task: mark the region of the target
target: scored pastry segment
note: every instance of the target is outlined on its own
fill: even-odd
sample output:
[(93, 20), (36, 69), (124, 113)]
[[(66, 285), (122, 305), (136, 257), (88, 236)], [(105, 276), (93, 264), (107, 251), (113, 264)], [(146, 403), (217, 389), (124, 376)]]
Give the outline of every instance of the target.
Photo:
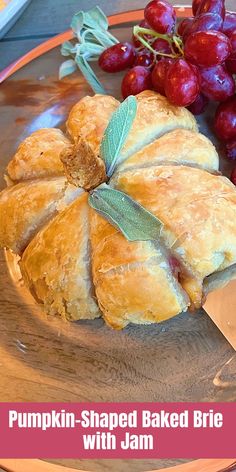
[(50, 314), (59, 314), (64, 318), (69, 320), (88, 319), (93, 319), (100, 316), (100, 312), (95, 298), (91, 276), (90, 246), (89, 239), (89, 230), (87, 194), (83, 193), (67, 208), (58, 215), (42, 230), (38, 233), (25, 250), (20, 265), (23, 276), (29, 288), (39, 301), (43, 302), (46, 310)]
[[(200, 169), (183, 166), (158, 166), (127, 171), (119, 174), (110, 182), (114, 187), (128, 194), (160, 219), (164, 224), (162, 235), (165, 244), (178, 258), (185, 268), (182, 274), (181, 284), (187, 292), (195, 306), (200, 307), (202, 296), (202, 286), (204, 278), (215, 272), (220, 271), (236, 263), (236, 228), (235, 224), (236, 218), (236, 193), (234, 188), (226, 178), (213, 175)], [(222, 228), (225, 232), (222, 238)]]
[(54, 128), (43, 128), (34, 132), (20, 144), (13, 158), (8, 165), (7, 168), (8, 175), (12, 182), (18, 182), (24, 180), (28, 180), (36, 178), (44, 178), (63, 175), (64, 173), (63, 165), (60, 159), (60, 153), (64, 151), (69, 147), (70, 143), (69, 139), (65, 136), (61, 130)]
[(111, 269), (122, 266), (124, 262), (124, 256), (126, 264), (131, 264), (137, 261), (144, 262), (151, 258), (156, 256), (156, 252), (155, 248), (150, 242), (140, 241), (133, 243), (129, 242), (120, 232), (120, 231), (109, 223), (105, 218), (101, 216), (94, 210), (90, 207), (90, 220), (91, 236), (93, 259), (93, 269), (94, 279), (102, 273), (106, 273)]
[(120, 163), (137, 152), (155, 139), (177, 128), (189, 129), (197, 132), (198, 128), (197, 123), (194, 117), (186, 108), (176, 107), (172, 105), (168, 102), (167, 98), (152, 91), (146, 90), (136, 96), (138, 102), (137, 113), (126, 142), (120, 154)]
[(66, 124), (68, 133), (75, 143), (81, 138), (82, 138), (89, 143), (93, 151), (99, 152), (100, 143), (104, 133), (112, 114), (121, 103), (112, 96), (95, 94), (93, 97), (87, 96), (83, 98), (76, 104), (72, 107)]
[(121, 172), (131, 168), (140, 168), (165, 164), (187, 165), (198, 166), (207, 170), (214, 171), (218, 171), (219, 167), (219, 158), (215, 148), (211, 141), (203, 135), (193, 130), (178, 128), (167, 133), (155, 140), (127, 159), (118, 166), (117, 171)]
[(141, 324), (148, 324), (162, 322), (187, 310), (188, 306), (187, 301), (170, 272), (168, 277), (169, 266), (164, 264), (161, 266), (158, 258), (145, 263), (140, 263), (115, 270), (107, 273), (100, 278), (97, 284), (96, 292), (105, 321), (114, 328), (121, 329), (130, 323)]
[(76, 198), (81, 191), (75, 187), (69, 186), (67, 180), (63, 177), (49, 179), (26, 181), (7, 188), (0, 193), (0, 245), (5, 247), (20, 255), (30, 241), (34, 236), (58, 211)]
[(158, 242), (130, 242), (117, 230), (92, 209), (90, 209), (90, 217), (93, 278), (98, 302), (106, 322), (117, 330), (126, 326), (129, 322), (145, 324), (162, 321), (188, 309), (189, 301), (173, 273), (168, 259), (168, 255)]

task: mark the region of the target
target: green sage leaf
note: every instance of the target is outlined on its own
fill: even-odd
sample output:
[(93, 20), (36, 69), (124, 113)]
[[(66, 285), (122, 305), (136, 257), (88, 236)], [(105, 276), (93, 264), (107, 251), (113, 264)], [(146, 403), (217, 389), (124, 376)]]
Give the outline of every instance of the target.
[(80, 11), (74, 15), (71, 22), (71, 28), (77, 37), (78, 35), (79, 37), (82, 27), (83, 29), (84, 21), (84, 12), (82, 11)]
[(86, 26), (94, 29), (98, 29), (98, 28), (106, 30), (108, 29), (108, 21), (106, 16), (103, 11), (98, 7), (100, 6), (95, 6), (95, 7), (86, 12), (83, 12), (84, 18), (84, 26)]
[[(91, 86), (95, 93), (106, 93), (104, 89), (93, 71), (87, 62), (97, 60), (103, 51), (109, 47), (119, 42), (108, 30), (108, 21), (106, 16), (100, 8), (97, 6), (86, 12), (80, 11), (73, 16), (71, 24), (71, 27), (78, 40), (74, 39), (73, 44), (69, 41), (64, 42), (61, 49), (61, 54), (64, 56), (71, 56), (75, 61), (85, 78)], [(62, 70), (66, 70), (66, 66), (62, 66)]]
[(129, 241), (140, 241), (157, 240), (160, 236), (163, 225), (159, 219), (126, 194), (110, 187), (106, 184), (102, 184), (91, 192), (89, 199), (90, 206), (100, 213), (103, 216), (114, 226), (118, 228)]
[(98, 57), (104, 51), (104, 47), (100, 45), (88, 42), (87, 42), (80, 44), (78, 48), (79, 53), (84, 56), (85, 55), (86, 57), (89, 56), (89, 58), (94, 57), (92, 56)]
[(77, 45), (72, 44), (70, 41), (65, 41), (62, 45), (61, 50), (61, 54), (64, 56), (70, 56), (74, 54), (76, 54), (77, 50)]
[(77, 70), (77, 66), (74, 60), (72, 59), (70, 59), (62, 63), (59, 69), (59, 78), (61, 79), (66, 76), (69, 75)]
[(81, 33), (80, 41), (81, 39), (81, 43), (88, 42), (92, 42), (96, 44), (100, 44), (105, 49), (116, 44), (120, 42), (112, 35), (107, 31), (102, 30), (86, 29)]
[(100, 154), (104, 161), (106, 166), (106, 172), (109, 178), (111, 176), (115, 168), (121, 150), (126, 140), (136, 115), (137, 109), (137, 101), (135, 97), (131, 95), (126, 98), (115, 111), (112, 116), (106, 129), (100, 147)]
[(119, 43), (119, 40), (115, 37), (108, 31), (101, 30), (97, 30), (95, 35), (98, 42), (104, 46), (104, 48), (107, 48), (111, 46)]
[(89, 65), (85, 57), (77, 55), (76, 54), (75, 61), (81, 72), (95, 93), (102, 94), (106, 95), (106, 92), (102, 85), (97, 78), (91, 67)]

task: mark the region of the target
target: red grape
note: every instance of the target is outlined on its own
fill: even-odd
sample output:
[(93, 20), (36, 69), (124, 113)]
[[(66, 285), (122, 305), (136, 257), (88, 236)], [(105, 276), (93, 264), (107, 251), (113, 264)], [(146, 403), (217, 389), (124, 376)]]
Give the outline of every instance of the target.
[(176, 14), (174, 9), (172, 5), (165, 0), (153, 0), (148, 3), (144, 10), (144, 16), (146, 20), (150, 25), (153, 29), (159, 33), (163, 34), (173, 32), (176, 20)]
[(229, 57), (231, 58), (227, 59), (225, 64), (226, 64), (227, 69), (230, 74), (236, 74), (236, 58), (233, 58)]
[(154, 90), (159, 93), (163, 95), (165, 95), (165, 81), (167, 72), (170, 66), (174, 61), (174, 59), (168, 58), (162, 58), (154, 67), (153, 71), (152, 72), (152, 82)]
[(235, 94), (235, 83), (232, 76), (228, 72), (225, 66), (221, 65), (205, 69), (198, 69), (201, 77), (201, 92), (211, 100), (219, 101), (223, 101)]
[(215, 13), (219, 14), (224, 20), (225, 14), (225, 0), (202, 0), (196, 13), (196, 15), (200, 15), (200, 14), (209, 12), (211, 13)]
[(231, 37), (229, 37), (232, 48), (232, 53), (230, 57), (232, 60), (232, 58), (236, 58), (236, 28), (235, 31), (229, 36)]
[(200, 88), (199, 83), (198, 76), (195, 71), (191, 64), (182, 59), (178, 59), (172, 63), (168, 69), (166, 76), (165, 85), (165, 93), (170, 102), (177, 106), (187, 106), (194, 102), (199, 94)]
[[(157, 38), (152, 45), (152, 47), (155, 51), (167, 54), (171, 54), (172, 53), (170, 45), (167, 41), (161, 38)], [(159, 59), (163, 56), (157, 55), (157, 59)]]
[(221, 139), (225, 141), (236, 139), (236, 95), (218, 106), (215, 116), (214, 125), (217, 136)]
[(192, 7), (193, 15), (195, 16), (200, 5), (202, 1), (203, 0), (193, 0), (192, 3)]
[(183, 37), (185, 36), (191, 27), (192, 23), (193, 23), (194, 19), (193, 17), (188, 17), (190, 18), (185, 18), (179, 23), (178, 30), (177, 30), (179, 35)]
[(234, 13), (226, 12), (224, 21), (223, 26), (223, 32), (228, 36), (230, 36), (236, 29), (236, 13)]
[(137, 66), (150, 67), (153, 65), (154, 61), (154, 55), (147, 49), (143, 49), (136, 54), (136, 57), (134, 62), (134, 66)]
[(121, 89), (122, 91), (123, 98), (125, 98), (130, 95), (136, 95), (141, 92), (145, 90), (153, 88), (152, 87), (151, 76), (151, 72), (145, 67), (139, 66), (135, 66), (126, 73), (122, 81)]
[(204, 67), (209, 67), (214, 66), (223, 62), (227, 59), (231, 52), (231, 45), (228, 37), (221, 33), (217, 31), (208, 31), (200, 32), (200, 31), (189, 35), (185, 44), (185, 55), (186, 59), (195, 64)]
[(98, 62), (101, 69), (107, 72), (112, 73), (121, 71), (133, 65), (135, 58), (135, 49), (130, 43), (126, 42), (124, 43), (119, 43), (106, 49), (100, 56)]
[(232, 182), (233, 182), (235, 186), (236, 184), (236, 167), (235, 167), (232, 172), (231, 174), (231, 178), (230, 176)]
[[(134, 44), (136, 48), (144, 48), (144, 46), (134, 34), (132, 37), (132, 39)], [(140, 27), (149, 29), (151, 28), (150, 26), (144, 18), (139, 24)], [(151, 35), (150, 35), (142, 35), (143, 38), (148, 41), (153, 38), (152, 37)]]
[(195, 115), (199, 115), (204, 112), (209, 102), (208, 98), (203, 95), (204, 94), (199, 94), (195, 101), (188, 107), (189, 111)]
[(236, 74), (236, 29), (229, 37), (231, 44), (232, 48), (232, 52), (228, 59), (226, 61), (226, 66), (228, 71), (232, 74)]
[(212, 30), (217, 31), (221, 31), (223, 26), (223, 20), (221, 16), (217, 14), (211, 13), (204, 13), (200, 15), (196, 17), (195, 17), (193, 22), (188, 30), (188, 34), (191, 34), (200, 31), (208, 31)]
[(236, 160), (236, 139), (235, 139), (226, 143), (226, 157), (230, 160)]

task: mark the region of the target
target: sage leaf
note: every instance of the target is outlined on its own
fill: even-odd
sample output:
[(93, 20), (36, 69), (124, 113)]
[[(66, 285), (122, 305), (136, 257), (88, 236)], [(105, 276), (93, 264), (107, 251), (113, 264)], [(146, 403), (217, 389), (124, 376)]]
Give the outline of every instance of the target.
[(106, 129), (100, 146), (100, 155), (104, 161), (106, 168), (107, 177), (111, 176), (115, 168), (121, 150), (126, 140), (136, 115), (137, 109), (137, 101), (135, 97), (131, 95), (126, 98), (115, 111), (112, 116)]
[(105, 49), (115, 44), (118, 44), (119, 42), (120, 41), (116, 38), (108, 31), (97, 30), (96, 33), (96, 39), (103, 45)]
[(120, 42), (112, 35), (107, 31), (100, 30), (86, 29), (81, 34), (81, 43), (86, 42), (92, 42), (96, 44), (101, 44), (99, 45), (103, 46), (103, 50)]
[(98, 29), (98, 28), (106, 30), (108, 29), (108, 21), (106, 16), (99, 6), (95, 6), (95, 7), (86, 12), (83, 12), (84, 18), (84, 26), (87, 26), (94, 29)]
[(77, 66), (74, 60), (70, 59), (62, 63), (59, 69), (59, 78), (61, 79), (66, 76), (69, 75), (77, 70)]
[(85, 78), (91, 86), (95, 93), (101, 93), (105, 94), (105, 91), (92, 69), (88, 64), (88, 62), (97, 60), (103, 51), (109, 47), (119, 42), (108, 30), (108, 21), (106, 16), (100, 8), (97, 6), (86, 12), (80, 11), (73, 16), (71, 24), (71, 27), (76, 38), (72, 43), (69, 41), (64, 42), (61, 48), (61, 54), (64, 56), (71, 56), (78, 66)]
[(69, 41), (65, 41), (62, 45), (61, 50), (61, 54), (64, 56), (70, 56), (74, 54), (76, 54), (78, 45), (74, 45)]
[(82, 11), (80, 11), (74, 15), (71, 22), (71, 26), (70, 24), (72, 31), (76, 34), (74, 35), (79, 36), (82, 28), (83, 28), (84, 22), (84, 12)]
[(102, 85), (97, 78), (91, 67), (89, 65), (85, 57), (77, 55), (75, 59), (75, 61), (81, 72), (95, 93), (102, 94), (106, 95), (106, 92)]
[(103, 52), (104, 48), (103, 46), (96, 44), (88, 42), (84, 42), (86, 43), (82, 43), (79, 47), (78, 50), (80, 54), (81, 55), (85, 56), (89, 55), (91, 60), (91, 57), (95, 56), (96, 57), (100, 55)]
[(114, 226), (118, 228), (129, 241), (140, 241), (157, 240), (160, 236), (163, 225), (159, 219), (126, 194), (110, 187), (106, 184), (102, 184), (91, 192), (89, 198), (89, 202), (90, 206), (103, 216)]

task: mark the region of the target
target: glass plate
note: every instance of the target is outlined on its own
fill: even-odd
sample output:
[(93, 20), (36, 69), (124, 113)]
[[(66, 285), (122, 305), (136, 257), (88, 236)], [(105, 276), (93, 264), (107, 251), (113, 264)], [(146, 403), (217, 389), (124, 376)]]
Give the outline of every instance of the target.
[[(122, 331), (112, 331), (101, 320), (66, 323), (57, 318), (49, 319), (35, 302), (22, 283), (16, 261), (10, 253), (0, 252), (0, 377), (0, 401), (161, 401), (236, 401), (236, 354), (226, 340), (202, 309), (194, 315), (186, 313), (160, 325), (140, 326), (131, 325)], [(58, 82), (58, 69), (63, 59), (58, 46), (29, 62), (37, 54), (29, 53), (23, 63), (29, 63), (0, 85), (0, 124), (1, 136), (0, 187), (4, 187), (3, 172), (17, 146), (25, 137), (38, 128), (54, 126), (62, 127), (71, 106), (83, 96), (93, 93), (79, 72)], [(121, 461), (109, 462), (108, 470), (148, 470), (176, 464), (180, 461)], [(125, 23), (113, 25), (113, 34), (121, 40), (130, 40), (132, 19), (142, 18), (142, 11), (125, 15)], [(106, 75), (95, 66), (96, 72), (108, 91), (120, 99), (120, 84), (123, 74)], [(63, 462), (80, 468), (84, 465), (87, 470), (103, 470), (103, 461), (81, 461)], [(214, 139), (210, 127), (214, 110), (212, 108), (199, 122), (200, 130)], [(177, 15), (189, 16), (191, 9), (180, 7)], [(221, 167), (226, 175), (229, 170), (222, 159)], [(41, 54), (49, 47), (41, 47)], [(60, 37), (65, 40), (65, 34)], [(116, 22), (120, 21), (119, 14)]]

